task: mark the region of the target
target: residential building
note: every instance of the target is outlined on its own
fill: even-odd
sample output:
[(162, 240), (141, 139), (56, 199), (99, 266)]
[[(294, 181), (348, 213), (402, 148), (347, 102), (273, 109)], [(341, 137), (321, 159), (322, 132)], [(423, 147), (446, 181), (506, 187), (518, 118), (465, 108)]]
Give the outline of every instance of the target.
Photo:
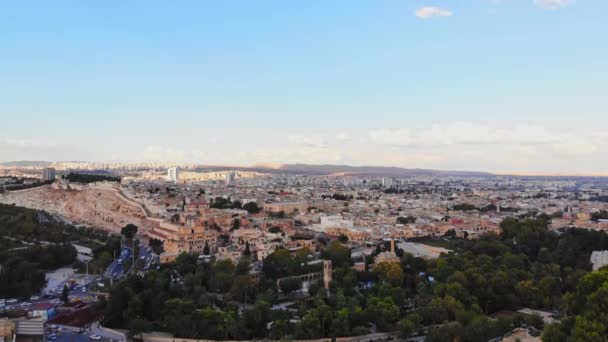
[(42, 181), (54, 181), (56, 177), (56, 172), (55, 168), (44, 168), (42, 171)]
[(174, 184), (176, 184), (179, 179), (179, 168), (177, 167), (170, 167), (167, 172), (168, 180)]

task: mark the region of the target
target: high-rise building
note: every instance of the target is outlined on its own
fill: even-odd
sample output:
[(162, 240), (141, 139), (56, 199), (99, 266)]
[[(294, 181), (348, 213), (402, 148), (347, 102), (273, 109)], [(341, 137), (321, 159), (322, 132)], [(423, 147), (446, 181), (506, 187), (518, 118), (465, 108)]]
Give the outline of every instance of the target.
[(55, 168), (44, 168), (42, 171), (42, 181), (54, 181), (56, 177), (56, 172)]
[(175, 184), (178, 181), (179, 177), (179, 168), (177, 167), (172, 167), (167, 170), (168, 180)]
[(233, 185), (235, 180), (236, 175), (234, 171), (230, 171), (226, 173), (226, 185)]
[(389, 178), (382, 178), (382, 186), (385, 187), (391, 187), (393, 184), (393, 179)]

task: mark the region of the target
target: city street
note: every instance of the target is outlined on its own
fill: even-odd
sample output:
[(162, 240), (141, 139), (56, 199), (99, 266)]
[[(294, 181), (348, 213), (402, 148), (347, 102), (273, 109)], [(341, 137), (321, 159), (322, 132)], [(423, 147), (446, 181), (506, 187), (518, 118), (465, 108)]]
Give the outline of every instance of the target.
[(70, 342), (100, 341), (109, 342), (125, 341), (127, 339), (121, 334), (113, 332), (107, 329), (95, 327), (94, 328), (82, 329), (59, 325), (46, 327), (45, 341)]

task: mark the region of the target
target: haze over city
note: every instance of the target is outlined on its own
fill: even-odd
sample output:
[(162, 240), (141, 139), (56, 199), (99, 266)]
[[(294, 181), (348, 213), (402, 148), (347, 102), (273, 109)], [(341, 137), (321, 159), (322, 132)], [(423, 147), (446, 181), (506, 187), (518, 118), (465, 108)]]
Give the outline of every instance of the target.
[(4, 128), (0, 134), (0, 161), (27, 160), (64, 160), (136, 162), (149, 161), (230, 165), (272, 165), (288, 163), (369, 165), (511, 173), (607, 174), (608, 162), (604, 155), (608, 142), (608, 105), (604, 90), (608, 88), (608, 45), (602, 43), (608, 33), (605, 21), (608, 5), (605, 1), (567, 0), (516, 0), (432, 1), (404, 0), (350, 1), (174, 2), (150, 1), (87, 3), (71, 1), (47, 2), (19, 1), (1, 6), (0, 115)]

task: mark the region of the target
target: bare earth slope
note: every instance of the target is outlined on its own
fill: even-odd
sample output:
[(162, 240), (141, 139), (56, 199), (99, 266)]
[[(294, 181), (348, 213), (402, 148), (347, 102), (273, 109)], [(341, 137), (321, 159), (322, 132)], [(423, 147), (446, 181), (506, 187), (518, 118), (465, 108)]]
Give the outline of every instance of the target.
[(76, 224), (88, 224), (97, 228), (115, 232), (119, 232), (120, 228), (127, 224), (132, 223), (140, 227), (140, 231), (150, 227), (145, 210), (141, 205), (122, 196), (118, 188), (106, 186), (98, 187), (94, 186), (90, 187), (86, 186), (79, 190), (53, 189), (50, 185), (36, 188), (0, 194), (0, 203), (9, 204), (43, 210), (63, 216)]

